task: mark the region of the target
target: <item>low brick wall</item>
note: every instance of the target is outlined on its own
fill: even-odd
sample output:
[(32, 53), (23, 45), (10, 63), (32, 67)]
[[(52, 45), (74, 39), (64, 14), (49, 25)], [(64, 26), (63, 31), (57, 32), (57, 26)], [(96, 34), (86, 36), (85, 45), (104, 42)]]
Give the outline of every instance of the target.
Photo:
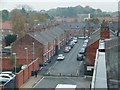
[(35, 60), (28, 65), (28, 67), (23, 70), (22, 70), (18, 73), (16, 75), (16, 88), (20, 88), (31, 76), (32, 71), (37, 70), (39, 70), (39, 59), (37, 59)]
[[(14, 65), (10, 64), (10, 62), (9, 57), (3, 57), (2, 60), (2, 70), (13, 70), (14, 69)], [(16, 63), (22, 65), (26, 64), (26, 59), (21, 59), (17, 58), (16, 62), (18, 62)], [(33, 62), (29, 59), (28, 62), (29, 63)]]

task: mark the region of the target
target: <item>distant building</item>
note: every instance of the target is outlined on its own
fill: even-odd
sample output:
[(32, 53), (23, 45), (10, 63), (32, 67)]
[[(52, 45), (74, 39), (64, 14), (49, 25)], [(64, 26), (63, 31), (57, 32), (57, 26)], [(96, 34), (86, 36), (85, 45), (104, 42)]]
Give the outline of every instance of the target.
[(3, 35), (12, 34), (13, 34), (12, 29), (12, 23), (10, 21), (6, 21), (4, 22), (0, 22), (0, 30), (1, 30)]
[(76, 15), (80, 18), (86, 19), (90, 19), (90, 13), (88, 14), (78, 14)]

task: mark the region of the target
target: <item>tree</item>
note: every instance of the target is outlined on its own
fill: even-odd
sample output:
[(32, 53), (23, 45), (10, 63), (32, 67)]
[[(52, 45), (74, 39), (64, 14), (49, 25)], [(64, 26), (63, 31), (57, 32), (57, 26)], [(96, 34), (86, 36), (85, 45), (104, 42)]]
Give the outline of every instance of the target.
[(25, 27), (24, 27), (26, 20), (25, 16), (23, 15), (22, 14), (20, 11), (21, 10), (15, 9), (13, 10), (12, 10), (10, 14), (11, 14), (11, 19), (13, 27), (13, 33), (17, 35), (18, 35), (18, 39), (24, 36), (25, 34)]
[(47, 20), (45, 17), (38, 12), (34, 11), (33, 11), (29, 13), (28, 22), (33, 26), (35, 22), (46, 22)]
[(17, 39), (17, 35), (10, 35), (10, 34), (5, 37), (6, 46), (8, 46)]
[(2, 10), (2, 21), (10, 20), (9, 19), (9, 12), (6, 10)]

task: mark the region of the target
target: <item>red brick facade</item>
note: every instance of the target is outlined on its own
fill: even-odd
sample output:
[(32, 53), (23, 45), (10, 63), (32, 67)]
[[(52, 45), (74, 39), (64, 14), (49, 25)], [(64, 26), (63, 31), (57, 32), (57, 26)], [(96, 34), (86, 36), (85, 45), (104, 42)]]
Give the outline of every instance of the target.
[[(46, 47), (37, 41), (33, 39), (28, 35), (25, 36), (19, 40), (13, 43), (12, 46), (12, 52), (16, 53), (17, 55), (16, 54), (17, 58), (23, 59), (22, 60), (26, 59), (26, 52), (25, 48), (28, 48), (28, 60), (31, 62), (33, 59), (33, 43), (34, 41), (34, 46), (35, 52), (34, 57), (37, 58), (39, 57), (39, 60), (43, 60), (42, 59), (42, 54), (44, 51), (42, 50), (46, 50), (43, 48)], [(41, 62), (43, 61), (39, 61)]]
[(95, 61), (96, 51), (98, 48), (99, 44), (99, 40), (95, 42), (86, 48), (86, 63), (89, 67), (89, 65), (94, 65)]
[(36, 60), (29, 64), (27, 68), (26, 69), (22, 70), (18, 73), (16, 75), (16, 88), (20, 88), (31, 76), (31, 72), (35, 70), (39, 70), (39, 62), (38, 64), (39, 60), (37, 58)]
[(96, 42), (94, 42), (86, 48), (86, 63), (89, 67), (89, 65), (94, 65), (95, 61), (96, 53), (97, 48), (98, 50), (99, 45), (99, 41), (101, 39), (106, 39), (110, 38), (110, 33), (109, 28), (107, 22), (103, 21), (103, 23), (101, 25), (100, 36), (99, 40), (95, 41)]

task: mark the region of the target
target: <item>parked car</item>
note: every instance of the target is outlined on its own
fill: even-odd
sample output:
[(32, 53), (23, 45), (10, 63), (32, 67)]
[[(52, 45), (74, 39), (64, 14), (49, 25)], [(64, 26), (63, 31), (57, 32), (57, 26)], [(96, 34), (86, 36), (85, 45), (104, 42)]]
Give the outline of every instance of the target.
[(7, 74), (12, 77), (14, 77), (16, 75), (9, 71), (3, 71), (5, 72), (1, 72), (1, 74)]
[(65, 56), (63, 54), (59, 54), (57, 58), (57, 60), (64, 60)]
[(72, 40), (69, 44), (70, 47), (73, 48), (75, 44), (74, 40), (73, 42)]
[(84, 43), (88, 43), (88, 39), (87, 38), (84, 42)]
[(41, 67), (45, 67), (47, 65), (43, 63), (43, 64), (38, 65)]
[(47, 60), (46, 63), (51, 63), (51, 60)]
[(85, 54), (85, 48), (81, 48), (79, 52), (79, 54)]
[(82, 61), (84, 56), (83, 54), (78, 53), (77, 58), (78, 61)]
[(11, 79), (7, 78), (0, 77), (0, 84), (3, 84), (10, 80)]
[(64, 50), (65, 53), (68, 53), (71, 49), (71, 47), (70, 46), (66, 46)]
[(76, 44), (77, 42), (77, 37), (73, 37), (73, 40)]
[(76, 43), (77, 43), (77, 39), (73, 39), (72, 41)]
[(83, 46), (85, 49), (87, 47), (87, 43), (84, 43)]
[(0, 74), (0, 77), (9, 79), (10, 80), (14, 78), (12, 77), (8, 74)]

